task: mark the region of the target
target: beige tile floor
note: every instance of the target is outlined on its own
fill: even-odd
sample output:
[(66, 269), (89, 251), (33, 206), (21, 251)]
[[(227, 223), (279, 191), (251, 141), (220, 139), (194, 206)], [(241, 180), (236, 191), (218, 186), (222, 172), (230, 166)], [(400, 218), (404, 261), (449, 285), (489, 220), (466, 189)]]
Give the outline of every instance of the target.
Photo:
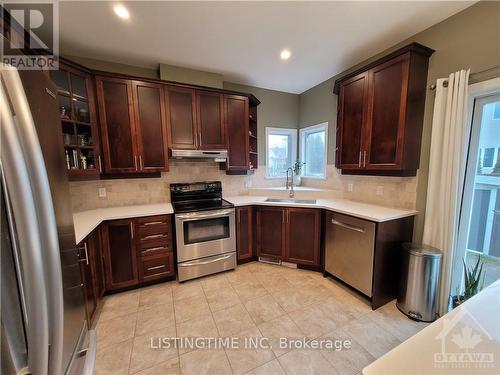
[[(356, 375), (365, 366), (423, 328), (425, 324), (409, 320), (396, 309), (394, 301), (375, 311), (371, 310), (366, 300), (331, 278), (325, 278), (319, 273), (253, 262), (240, 266), (236, 270), (184, 283), (170, 282), (106, 297), (96, 326), (98, 345), (95, 374), (129, 374), (152, 375), (177, 374), (260, 374), (327, 374)], [(271, 348), (216, 348), (208, 349), (174, 348), (154, 348), (159, 337), (238, 337), (241, 343), (247, 338), (266, 338), (272, 343)], [(350, 340), (352, 348), (339, 351), (329, 349), (291, 349), (278, 347), (279, 337), (298, 339), (333, 339)]]

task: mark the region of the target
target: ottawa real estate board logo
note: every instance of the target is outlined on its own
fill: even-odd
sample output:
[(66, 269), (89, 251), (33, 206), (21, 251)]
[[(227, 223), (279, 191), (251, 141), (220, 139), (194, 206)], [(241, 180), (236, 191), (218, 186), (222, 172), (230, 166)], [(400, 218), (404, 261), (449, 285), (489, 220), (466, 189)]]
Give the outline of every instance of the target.
[(59, 38), (59, 14), (57, 1), (45, 1), (33, 2), (8, 0), (1, 2), (0, 9), (3, 29), (2, 31), (3, 37), (0, 38), (1, 48), (1, 62), (13, 66), (20, 70), (58, 70)]
[(439, 368), (470, 369), (476, 369), (478, 372), (485, 371), (492, 374), (491, 369), (498, 368), (498, 362), (496, 361), (495, 354), (491, 349), (495, 347), (495, 341), (488, 330), (484, 329), (479, 321), (463, 306), (452, 318), (443, 317), (442, 329), (435, 338), (440, 344), (440, 350), (436, 350), (434, 354), (434, 367)]

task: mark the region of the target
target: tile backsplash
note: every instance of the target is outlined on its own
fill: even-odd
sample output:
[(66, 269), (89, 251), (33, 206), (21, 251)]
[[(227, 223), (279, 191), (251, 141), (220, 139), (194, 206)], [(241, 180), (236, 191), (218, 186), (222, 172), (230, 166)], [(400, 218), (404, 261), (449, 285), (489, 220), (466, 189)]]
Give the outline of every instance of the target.
[[(327, 165), (327, 179), (312, 179), (302, 178), (302, 185), (305, 186), (338, 190), (342, 191), (342, 197), (346, 199), (375, 204), (384, 206), (411, 209), (415, 209), (416, 205), (417, 189), (417, 177), (395, 177), (375, 176), (343, 175), (336, 169), (334, 165)], [(352, 185), (352, 191), (349, 190), (350, 185)]]
[[(265, 180), (265, 166), (260, 166), (252, 176), (225, 175), (225, 171), (221, 171), (218, 164), (209, 162), (172, 161), (170, 163), (170, 171), (162, 174), (160, 178), (129, 179), (117, 179), (71, 182), (70, 186), (73, 211), (77, 212), (91, 209), (130, 205), (170, 202), (170, 196), (169, 185), (173, 183), (204, 181), (222, 181), (224, 196), (247, 195), (247, 187), (254, 186), (283, 186), (283, 180)], [(98, 188), (106, 188), (106, 198), (98, 198)]]
[[(173, 183), (218, 180), (222, 181), (224, 196), (247, 195), (249, 187), (271, 187), (284, 186), (284, 179), (265, 179), (265, 166), (260, 166), (252, 176), (240, 176), (226, 175), (216, 163), (204, 162), (176, 161), (170, 161), (170, 171), (162, 174), (160, 178), (129, 179), (113, 179), (107, 180), (71, 182), (70, 186), (73, 209), (76, 212), (92, 209), (118, 206), (170, 202), (169, 184)], [(333, 165), (327, 165), (327, 179), (322, 180), (302, 178), (302, 185), (340, 191), (339, 196), (348, 199), (387, 206), (411, 209), (415, 208), (417, 177), (391, 177), (351, 176), (341, 175)], [(98, 188), (106, 188), (106, 198), (98, 198)], [(349, 191), (349, 184), (352, 184), (352, 191)]]

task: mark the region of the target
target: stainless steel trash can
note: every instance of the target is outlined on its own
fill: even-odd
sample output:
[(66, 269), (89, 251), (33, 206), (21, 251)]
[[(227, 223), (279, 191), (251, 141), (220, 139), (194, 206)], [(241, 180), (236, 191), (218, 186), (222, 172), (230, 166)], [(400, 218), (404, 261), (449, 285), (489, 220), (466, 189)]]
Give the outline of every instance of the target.
[(397, 306), (399, 310), (412, 319), (427, 322), (431, 322), (435, 320), (437, 316), (437, 299), (439, 284), (440, 267), (442, 254), (439, 250), (428, 246), (423, 246), (418, 244), (406, 243), (403, 246), (403, 256), (401, 282), (397, 302)]

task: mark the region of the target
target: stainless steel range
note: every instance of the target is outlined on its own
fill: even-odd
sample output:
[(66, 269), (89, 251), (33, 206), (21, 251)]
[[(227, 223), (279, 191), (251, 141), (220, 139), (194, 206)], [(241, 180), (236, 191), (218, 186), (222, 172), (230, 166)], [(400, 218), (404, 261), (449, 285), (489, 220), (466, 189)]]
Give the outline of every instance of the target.
[(176, 233), (178, 278), (181, 282), (191, 279), (236, 268), (236, 260), (235, 210), (233, 205), (222, 198), (222, 185), (220, 181), (214, 182), (202, 182), (170, 185), (171, 201), (174, 208)]

